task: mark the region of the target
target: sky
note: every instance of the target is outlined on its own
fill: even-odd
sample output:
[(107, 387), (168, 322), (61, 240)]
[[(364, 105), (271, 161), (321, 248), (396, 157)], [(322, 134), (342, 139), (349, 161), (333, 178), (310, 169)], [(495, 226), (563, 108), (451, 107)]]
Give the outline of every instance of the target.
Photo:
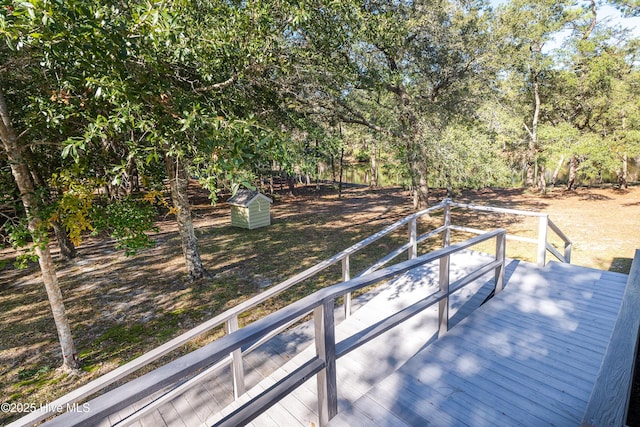
[(624, 27), (631, 29), (633, 33), (636, 37), (640, 37), (640, 17), (627, 18), (623, 18), (618, 10), (608, 4), (606, 5), (600, 6), (598, 13), (601, 15), (600, 20), (606, 19), (610, 19), (613, 24), (620, 24)]
[[(605, 22), (610, 26), (619, 25), (630, 30), (635, 37), (640, 37), (640, 17), (624, 18), (618, 10), (609, 4), (602, 5), (599, 5), (597, 10), (598, 16), (598, 22), (601, 24)], [(546, 50), (552, 50), (560, 47), (563, 39), (570, 32), (566, 31), (563, 35), (562, 31), (556, 38), (555, 41), (546, 46)], [(507, 0), (491, 0), (490, 2), (493, 7), (510, 2)]]
[[(600, 22), (606, 19), (611, 21), (614, 24), (620, 24), (623, 26), (632, 30), (634, 35), (640, 36), (640, 17), (623, 18), (618, 10), (609, 4), (608, 4), (598, 6), (598, 18)], [(508, 0), (491, 0), (490, 4), (494, 7), (498, 5), (508, 3)]]

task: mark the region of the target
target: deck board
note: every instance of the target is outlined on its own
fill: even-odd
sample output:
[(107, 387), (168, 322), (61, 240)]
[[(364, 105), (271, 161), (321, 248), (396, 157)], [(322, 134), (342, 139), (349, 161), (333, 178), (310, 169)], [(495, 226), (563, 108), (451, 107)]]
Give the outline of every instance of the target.
[[(579, 425), (613, 327), (624, 289), (624, 275), (606, 274), (592, 269), (561, 266), (552, 263), (546, 267), (521, 266), (510, 277), (506, 290), (467, 317), (455, 328), (418, 354), (353, 404), (353, 408), (339, 413), (335, 420), (336, 426), (354, 421), (353, 416), (367, 413), (371, 399), (411, 425), (428, 424), (445, 426), (464, 425), (479, 425), (478, 419), (487, 421), (487, 425)], [(447, 419), (445, 413), (455, 420)]]

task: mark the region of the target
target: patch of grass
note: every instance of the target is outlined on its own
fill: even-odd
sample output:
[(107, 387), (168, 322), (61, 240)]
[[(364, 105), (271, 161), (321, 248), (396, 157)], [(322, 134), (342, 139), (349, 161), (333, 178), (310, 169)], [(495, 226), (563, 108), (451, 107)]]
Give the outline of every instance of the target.
[(108, 342), (115, 346), (119, 346), (123, 344), (129, 345), (142, 342), (146, 333), (145, 328), (143, 324), (135, 324), (131, 325), (116, 325), (109, 328), (96, 340), (97, 344)]
[(83, 364), (81, 368), (83, 372), (91, 373), (95, 372), (100, 369), (100, 365), (98, 364)]
[[(31, 386), (40, 387), (44, 386), (51, 383), (53, 379), (51, 373), (53, 372), (49, 366), (44, 366), (36, 369), (24, 369), (18, 372), (18, 382), (14, 385), (17, 389), (25, 387)], [(33, 387), (28, 389), (33, 391)]]
[(615, 257), (611, 262), (609, 266), (609, 271), (617, 272), (625, 274), (629, 274), (631, 267), (633, 259), (631, 258), (625, 258)]
[(46, 374), (51, 370), (49, 366), (45, 366), (37, 369), (24, 369), (18, 372), (18, 379), (22, 381), (29, 380), (33, 378), (41, 375)]

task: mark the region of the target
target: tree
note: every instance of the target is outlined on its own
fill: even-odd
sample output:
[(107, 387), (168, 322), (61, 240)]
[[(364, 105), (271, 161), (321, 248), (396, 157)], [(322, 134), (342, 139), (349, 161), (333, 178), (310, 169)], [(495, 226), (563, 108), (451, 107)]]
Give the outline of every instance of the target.
[(86, 3), (76, 5), (82, 16), (79, 20), (74, 14), (58, 16), (58, 20), (71, 27), (83, 24), (98, 51), (91, 50), (83, 55), (91, 58), (91, 64), (82, 64), (91, 71), (78, 69), (76, 91), (90, 91), (99, 108), (81, 114), (86, 121), (81, 136), (69, 139), (64, 150), (79, 162), (85, 161), (88, 151), (94, 153), (106, 146), (124, 151), (127, 162), (104, 171), (105, 175), (117, 169), (117, 178), (133, 164), (139, 170), (152, 163), (164, 165), (164, 173), (155, 177), (168, 179), (189, 279), (199, 279), (206, 273), (199, 254), (188, 198), (189, 176), (200, 176), (206, 188), (210, 189), (213, 199), (222, 186), (228, 181), (249, 183), (254, 161), (260, 161), (255, 153), (274, 141), (279, 132), (271, 130), (280, 111), (272, 105), (280, 102), (268, 83), (274, 72), (274, 64), (279, 61), (277, 39), (283, 32), (282, 24), (289, 17), (281, 6), (268, 8), (260, 1), (241, 3), (203, 1), (198, 3), (166, 2), (157, 3), (133, 2), (118, 6)]
[(48, 245), (48, 239), (40, 217), (39, 206), (34, 186), (31, 180), (29, 168), (22, 154), (23, 148), (19, 143), (19, 138), (16, 134), (10, 119), (8, 106), (5, 100), (2, 88), (0, 88), (0, 136), (4, 150), (7, 155), (15, 181), (19, 189), (22, 202), (25, 209), (28, 221), (28, 227), (34, 242), (34, 249), (37, 256), (54, 319), (62, 351), (63, 363), (63, 368), (75, 370), (78, 366), (78, 357), (73, 340), (63, 301), (62, 294), (59, 287), (52, 257)]
[(615, 6), (620, 9), (625, 16), (640, 16), (640, 3), (636, 0), (610, 0), (609, 2)]
[(290, 92), (295, 93), (302, 106), (318, 113), (332, 116), (343, 123), (367, 127), (392, 142), (396, 156), (401, 157), (411, 177), (415, 208), (424, 207), (427, 201), (429, 181), (433, 176), (434, 166), (441, 161), (433, 154), (442, 130), (467, 108), (475, 93), (472, 82), (483, 77), (488, 31), (483, 1), (398, 2), (375, 1), (363, 3), (347, 3), (312, 9), (312, 17), (300, 27), (299, 36), (290, 40), (295, 62), (305, 70), (303, 82), (292, 82)]
[(573, 189), (580, 179), (600, 180), (603, 173), (615, 172), (621, 187), (626, 186), (626, 159), (637, 152), (637, 123), (638, 105), (634, 100), (637, 92), (633, 82), (637, 73), (633, 65), (633, 39), (622, 43), (616, 42), (618, 36), (614, 30), (598, 26), (596, 4), (592, 1), (584, 19), (575, 21), (574, 33), (561, 66), (557, 71), (551, 84), (550, 108), (545, 113), (549, 128), (545, 131), (550, 136), (551, 150), (569, 159), (569, 170), (568, 189)]
[[(504, 68), (510, 73), (510, 82), (520, 89), (513, 92), (517, 98), (512, 101), (522, 114), (522, 125), (528, 140), (525, 161), (525, 183), (529, 186), (537, 186), (541, 191), (545, 191), (546, 183), (544, 172), (544, 163), (537, 158), (543, 149), (540, 144), (538, 132), (543, 105), (542, 86), (553, 72), (554, 59), (553, 53), (545, 50), (545, 46), (573, 19), (574, 13), (571, 9), (574, 1), (562, 1), (548, 0), (536, 2), (530, 2), (526, 0), (516, 0), (498, 8), (497, 28), (499, 32), (505, 58), (508, 58)], [(528, 102), (523, 105), (520, 100), (523, 95)]]

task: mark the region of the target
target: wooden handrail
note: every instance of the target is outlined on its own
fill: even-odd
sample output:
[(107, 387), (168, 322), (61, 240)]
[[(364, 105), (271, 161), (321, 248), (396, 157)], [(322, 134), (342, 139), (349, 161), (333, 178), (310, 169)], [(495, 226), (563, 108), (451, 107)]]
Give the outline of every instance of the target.
[[(146, 366), (182, 346), (193, 339), (221, 325), (226, 325), (227, 332), (235, 332), (238, 315), (279, 294), (298, 283), (315, 275), (338, 262), (342, 262), (342, 275), (344, 283), (350, 280), (350, 256), (405, 225), (409, 226), (409, 241), (386, 256), (369, 268), (361, 272), (358, 276), (371, 273), (407, 250), (410, 259), (417, 257), (417, 244), (442, 232), (448, 233), (452, 230), (462, 230), (480, 233), (482, 231), (453, 225), (450, 223), (449, 207), (457, 207), (483, 211), (546, 218), (545, 214), (518, 210), (457, 203), (445, 198), (441, 203), (406, 217), (335, 255), (276, 285), (203, 323), (160, 346), (73, 391), (36, 411), (10, 424), (11, 427), (28, 426), (43, 420), (53, 414), (56, 408), (71, 406), (100, 391), (111, 384)], [(445, 225), (422, 235), (418, 236), (416, 229), (416, 220), (440, 209), (445, 209)], [(240, 395), (244, 390), (241, 354), (236, 350), (232, 356), (225, 359), (234, 365), (232, 371), (234, 375), (234, 396)], [(568, 262), (570, 258), (571, 242), (552, 222), (547, 220), (549, 227), (565, 241), (565, 253), (563, 261)], [(351, 294), (347, 291), (344, 295), (345, 305), (345, 315), (349, 316), (351, 309)], [(527, 241), (531, 239), (507, 235), (508, 238)], [(256, 347), (254, 341), (247, 352)], [(288, 324), (283, 324), (281, 328), (286, 328)], [(551, 251), (557, 257), (559, 253)]]
[[(548, 251), (556, 257), (560, 261), (566, 263), (570, 263), (572, 246), (572, 242), (560, 229), (557, 225), (550, 220), (547, 214), (536, 212), (504, 208), (461, 203), (454, 202), (449, 199), (444, 199), (448, 206), (485, 212), (534, 217), (538, 217), (540, 221), (537, 240), (510, 235), (506, 237), (510, 239), (534, 243), (538, 244), (537, 262), (539, 266), (544, 266), (546, 262), (546, 252)], [(548, 243), (547, 229), (551, 229), (564, 243), (564, 254), (561, 254)], [(466, 228), (458, 226), (452, 226), (451, 229), (457, 229), (474, 233), (478, 233), (483, 231), (470, 228)]]
[(626, 422), (637, 351), (640, 322), (640, 271), (640, 249), (637, 249), (628, 278), (621, 306), (616, 321), (613, 332), (604, 356), (582, 420), (582, 427), (625, 426)]
[[(452, 245), (352, 280), (324, 288), (238, 330), (123, 385), (88, 402), (90, 411), (80, 413), (70, 412), (62, 414), (44, 425), (51, 426), (62, 426), (85, 425), (95, 423), (109, 415), (132, 404), (181, 379), (192, 375), (201, 369), (218, 362), (242, 347), (250, 345), (279, 327), (310, 312), (318, 312), (319, 306), (324, 308), (320, 310), (321, 316), (326, 321), (333, 322), (333, 304), (336, 299), (347, 293), (363, 288), (405, 272), (418, 266), (438, 260), (492, 238), (504, 239), (505, 230), (497, 229), (463, 242)], [(336, 348), (335, 342), (326, 341), (326, 335), (333, 333), (322, 330), (325, 341), (323, 345), (333, 348), (323, 348), (320, 357), (324, 364), (323, 372), (335, 362)], [(490, 268), (496, 268), (496, 278), (499, 278), (498, 269), (504, 269), (504, 258)], [(335, 395), (335, 390), (326, 390), (329, 404), (338, 404), (331, 396)], [(325, 416), (330, 418), (335, 408), (330, 408)], [(293, 378), (287, 384), (295, 383), (299, 379)], [(270, 393), (280, 396), (283, 394), (271, 390)], [(256, 409), (248, 406), (247, 413)], [(496, 284), (497, 290), (503, 286)], [(498, 253), (504, 256), (504, 251)], [(319, 366), (315, 364), (313, 370)]]
[(548, 222), (548, 226), (563, 240), (564, 244), (564, 254), (561, 258), (556, 255), (558, 259), (565, 263), (570, 263), (571, 261), (572, 243), (570, 239), (562, 232), (558, 226), (549, 219)]
[(518, 210), (513, 209), (479, 205), (466, 203), (460, 203), (454, 202), (449, 199), (444, 200), (449, 200), (448, 204), (452, 207), (462, 208), (484, 212), (488, 212), (508, 214), (512, 214), (522, 216), (540, 217), (547, 215), (542, 213), (530, 211)]

